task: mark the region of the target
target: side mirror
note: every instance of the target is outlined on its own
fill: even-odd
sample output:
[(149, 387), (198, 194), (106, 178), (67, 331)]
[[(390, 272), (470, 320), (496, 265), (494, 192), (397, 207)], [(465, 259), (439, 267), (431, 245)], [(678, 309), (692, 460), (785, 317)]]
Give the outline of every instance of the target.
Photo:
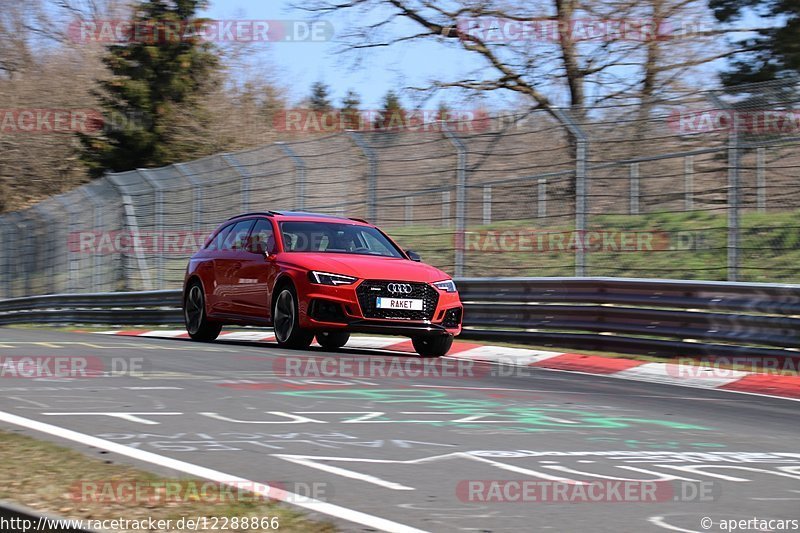
[(416, 252), (412, 250), (406, 250), (407, 255), (412, 261), (419, 262), (421, 261), (421, 256)]

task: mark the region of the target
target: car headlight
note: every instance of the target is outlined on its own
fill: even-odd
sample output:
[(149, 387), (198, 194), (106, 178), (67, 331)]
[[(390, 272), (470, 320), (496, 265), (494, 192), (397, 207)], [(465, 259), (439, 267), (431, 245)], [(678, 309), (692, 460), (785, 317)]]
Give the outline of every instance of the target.
[(354, 277), (331, 273), (315, 271), (311, 271), (309, 274), (309, 278), (313, 283), (332, 286), (347, 285), (353, 284), (358, 279)]
[(432, 284), (437, 288), (448, 293), (452, 293), (457, 291), (454, 281), (451, 278), (450, 280), (446, 280), (434, 283)]

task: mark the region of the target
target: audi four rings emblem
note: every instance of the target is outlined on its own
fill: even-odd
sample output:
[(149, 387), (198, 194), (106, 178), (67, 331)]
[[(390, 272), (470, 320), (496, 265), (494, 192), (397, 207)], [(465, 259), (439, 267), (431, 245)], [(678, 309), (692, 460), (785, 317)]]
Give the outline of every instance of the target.
[(412, 287), (410, 284), (398, 283), (390, 283), (387, 287), (389, 291), (393, 293), (410, 294), (412, 291)]

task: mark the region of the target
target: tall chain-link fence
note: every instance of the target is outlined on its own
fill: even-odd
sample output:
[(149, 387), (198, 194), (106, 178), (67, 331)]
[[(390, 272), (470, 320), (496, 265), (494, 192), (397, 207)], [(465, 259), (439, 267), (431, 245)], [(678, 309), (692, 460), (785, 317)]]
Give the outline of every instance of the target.
[(499, 115), (463, 122), (447, 121), (379, 131), (344, 131), (325, 136), (307, 137), (165, 167), (112, 174), (28, 209), (0, 216), (0, 298), (67, 292), (180, 288), (188, 257), (220, 222), (242, 212), (270, 210), (306, 210), (367, 219), (381, 226), (403, 246), (419, 252), (424, 260), (458, 276), (607, 276), (752, 281), (800, 282), (800, 114), (797, 94), (774, 84), (739, 88), (736, 93), (707, 92), (686, 94), (636, 105)]

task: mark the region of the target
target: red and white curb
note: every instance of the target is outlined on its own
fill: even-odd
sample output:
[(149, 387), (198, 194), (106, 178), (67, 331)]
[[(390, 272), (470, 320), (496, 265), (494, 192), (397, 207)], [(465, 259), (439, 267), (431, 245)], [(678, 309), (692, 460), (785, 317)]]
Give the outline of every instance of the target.
[[(740, 371), (707, 366), (697, 366), (680, 363), (650, 363), (629, 359), (486, 345), (456, 341), (446, 357), (453, 359), (464, 359), (502, 365), (539, 368), (551, 370), (577, 372), (630, 380), (708, 389), (714, 389), (800, 400), (800, 376), (782, 375)], [(353, 336), (347, 344), (347, 348), (366, 349), (405, 353), (414, 353), (411, 340), (400, 341), (389, 337), (371, 337)], [(112, 330), (98, 333), (107, 335), (148, 337), (157, 338), (189, 338), (185, 330)], [(217, 340), (226, 341), (275, 342), (275, 336), (264, 331), (253, 331), (222, 332)]]

